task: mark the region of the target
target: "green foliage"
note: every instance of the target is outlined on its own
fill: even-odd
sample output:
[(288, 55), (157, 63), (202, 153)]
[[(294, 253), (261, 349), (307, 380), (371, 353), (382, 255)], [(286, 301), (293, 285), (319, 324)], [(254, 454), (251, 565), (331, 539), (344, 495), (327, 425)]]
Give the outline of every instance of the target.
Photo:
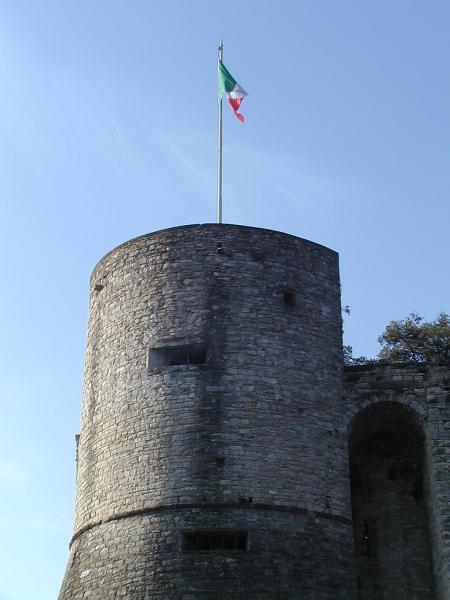
[(405, 362), (421, 362), (434, 363), (450, 361), (450, 315), (440, 312), (435, 321), (427, 322), (417, 313), (412, 313), (403, 320), (389, 322), (383, 334), (379, 336), (378, 340), (382, 347), (378, 355), (380, 361), (400, 363)]
[(371, 359), (367, 357), (363, 356), (357, 357), (353, 357), (353, 351), (351, 345), (343, 345), (344, 360), (344, 364), (347, 366), (363, 365), (370, 364), (374, 364), (378, 361), (375, 359)]
[(353, 358), (352, 353), (352, 347), (349, 345), (344, 345), (343, 348), (344, 360), (344, 364), (347, 365), (351, 365), (352, 363)]

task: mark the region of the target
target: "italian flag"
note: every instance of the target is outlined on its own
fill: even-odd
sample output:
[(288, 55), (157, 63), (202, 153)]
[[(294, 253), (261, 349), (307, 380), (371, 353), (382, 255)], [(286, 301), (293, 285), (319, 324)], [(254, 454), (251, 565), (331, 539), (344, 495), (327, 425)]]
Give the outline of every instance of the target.
[(244, 116), (238, 112), (240, 106), (244, 97), (248, 95), (246, 91), (239, 85), (223, 64), (221, 60), (219, 60), (219, 101), (223, 98), (224, 92), (226, 95), (229, 103), (236, 117), (242, 122), (244, 121)]

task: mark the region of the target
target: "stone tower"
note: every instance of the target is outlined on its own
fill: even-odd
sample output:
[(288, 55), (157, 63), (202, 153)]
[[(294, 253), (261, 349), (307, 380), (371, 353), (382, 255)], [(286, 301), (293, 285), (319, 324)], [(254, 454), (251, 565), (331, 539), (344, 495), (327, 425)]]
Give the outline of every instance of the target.
[(133, 239), (111, 251), (97, 265), (92, 275), (81, 432), (78, 445), (77, 494), (74, 534), (59, 600), (128, 598), (134, 600), (282, 600), (353, 599), (356, 587), (345, 415), (347, 408), (342, 396), (342, 346), (338, 254), (322, 246), (284, 233), (242, 226), (207, 224), (173, 228)]

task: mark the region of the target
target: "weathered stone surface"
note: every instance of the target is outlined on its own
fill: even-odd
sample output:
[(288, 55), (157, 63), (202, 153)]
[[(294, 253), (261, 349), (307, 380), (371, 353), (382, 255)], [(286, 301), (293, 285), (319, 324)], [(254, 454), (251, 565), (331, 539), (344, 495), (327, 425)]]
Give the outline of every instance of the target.
[[(210, 508), (200, 506), (192, 509), (170, 508), (145, 515), (120, 519), (94, 527), (78, 537), (72, 545), (67, 573), (62, 592), (63, 597), (90, 598), (118, 598), (122, 595), (133, 600), (148, 599), (183, 599), (188, 596), (210, 600), (227, 600), (231, 598), (267, 599), (323, 599), (348, 598), (349, 579), (346, 575), (352, 555), (348, 540), (348, 523), (311, 513), (298, 514), (261, 508), (235, 507)], [(199, 529), (244, 529), (249, 531), (248, 550), (195, 552), (182, 550), (181, 531)]]
[[(281, 233), (239, 226), (207, 225), (176, 228), (137, 238), (115, 249), (98, 263), (92, 277), (81, 434), (79, 439), (75, 536), (60, 599), (86, 598), (230, 598), (351, 598), (354, 579), (346, 438), (341, 387), (342, 374), (341, 327), (338, 261), (337, 254), (319, 245)], [(185, 527), (248, 529), (249, 549), (237, 552), (185, 552), (180, 545)], [(149, 348), (205, 344), (208, 353), (205, 364), (146, 367)]]
[[(338, 257), (334, 252), (317, 244), (278, 232), (231, 225), (196, 225), (166, 230), (131, 240), (113, 250), (100, 261), (92, 274), (81, 433), (78, 442), (77, 496), (74, 535), (59, 600), (103, 599), (162, 600), (328, 600), (450, 600), (450, 406), (448, 366), (409, 365), (352, 367), (343, 372)], [(188, 550), (182, 539), (187, 532), (248, 532), (247, 549)]]

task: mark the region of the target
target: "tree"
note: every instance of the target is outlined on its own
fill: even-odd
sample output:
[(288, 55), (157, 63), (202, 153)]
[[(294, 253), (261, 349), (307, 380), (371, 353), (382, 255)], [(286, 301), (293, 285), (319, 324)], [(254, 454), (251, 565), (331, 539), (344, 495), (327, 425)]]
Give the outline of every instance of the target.
[(353, 357), (352, 354), (352, 346), (348, 345), (344, 345), (343, 347), (344, 363), (346, 365), (348, 365), (352, 364)]
[(378, 340), (382, 347), (378, 355), (378, 360), (397, 363), (406, 362), (422, 362), (433, 363), (450, 361), (450, 315), (440, 312), (435, 321), (427, 322), (417, 313), (412, 313), (403, 320), (389, 322), (383, 334), (379, 336)]
[(353, 351), (352, 346), (348, 345), (343, 345), (344, 362), (345, 366), (354, 366), (361, 365), (374, 364), (378, 361), (364, 356), (353, 357)]

